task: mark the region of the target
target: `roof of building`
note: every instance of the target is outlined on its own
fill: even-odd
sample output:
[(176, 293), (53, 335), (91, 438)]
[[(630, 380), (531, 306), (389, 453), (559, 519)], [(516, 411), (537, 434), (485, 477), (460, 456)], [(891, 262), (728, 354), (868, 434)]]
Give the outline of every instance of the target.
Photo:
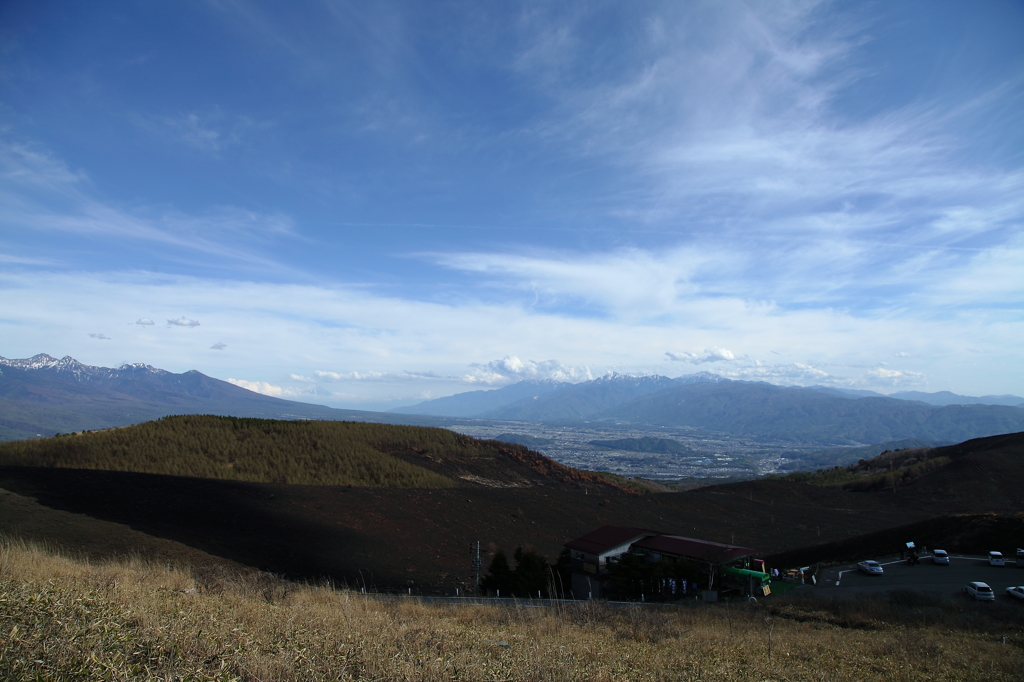
[(565, 546), (569, 548), (593, 554), (599, 555), (607, 551), (649, 536), (656, 536), (657, 532), (639, 528), (606, 525), (581, 537), (568, 542)]
[(724, 563), (742, 557), (757, 553), (755, 549), (701, 540), (692, 538), (668, 535), (656, 535), (644, 538), (632, 544), (634, 548), (643, 549), (658, 553), (703, 560), (718, 563)]

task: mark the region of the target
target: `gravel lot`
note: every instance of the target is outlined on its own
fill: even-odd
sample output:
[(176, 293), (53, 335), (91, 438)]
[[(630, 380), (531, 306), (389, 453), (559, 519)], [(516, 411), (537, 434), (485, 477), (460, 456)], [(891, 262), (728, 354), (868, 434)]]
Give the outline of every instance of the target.
[(903, 589), (937, 593), (943, 596), (958, 596), (967, 582), (982, 581), (990, 585), (995, 592), (997, 601), (1012, 599), (1004, 594), (1007, 586), (1024, 585), (1024, 570), (1016, 567), (1011, 559), (1005, 567), (994, 567), (989, 565), (986, 557), (974, 556), (952, 555), (950, 565), (937, 565), (932, 563), (930, 556), (923, 557), (919, 565), (911, 566), (899, 558), (875, 559), (884, 566), (884, 574), (880, 576), (871, 576), (861, 573), (854, 564), (827, 568), (819, 575), (817, 587), (801, 590), (804, 594), (812, 592), (824, 596), (853, 596), (859, 594), (882, 593), (892, 590)]

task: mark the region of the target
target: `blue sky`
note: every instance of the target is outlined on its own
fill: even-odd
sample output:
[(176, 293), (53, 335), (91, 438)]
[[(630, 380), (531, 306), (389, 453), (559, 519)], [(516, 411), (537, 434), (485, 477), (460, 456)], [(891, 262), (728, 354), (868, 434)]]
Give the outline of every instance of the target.
[(531, 378), (588, 379), (611, 371), (678, 375), (705, 370), (736, 378), (874, 389), (1024, 395), (1024, 6), (1019, 2), (329, 2), (209, 2), (25, 2), (0, 4), (0, 356), (68, 355), (97, 366), (140, 361), (177, 372), (193, 369), (275, 395), (371, 410)]

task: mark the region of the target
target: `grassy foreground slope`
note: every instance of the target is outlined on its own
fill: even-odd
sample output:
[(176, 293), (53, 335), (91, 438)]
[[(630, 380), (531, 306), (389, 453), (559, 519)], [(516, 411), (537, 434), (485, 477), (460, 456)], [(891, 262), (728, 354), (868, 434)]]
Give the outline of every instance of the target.
[(92, 469), (269, 483), (406, 488), (441, 488), (471, 485), (514, 487), (556, 482), (569, 483), (578, 482), (609, 483), (598, 476), (565, 467), (519, 445), (479, 440), (437, 428), (354, 422), (320, 421), (285, 421), (230, 417), (189, 415), (169, 417), (133, 426), (94, 432), (59, 435), (50, 438), (0, 443), (0, 465)]
[(300, 586), (253, 571), (212, 571), (179, 565), (170, 570), (138, 560), (90, 564), (23, 544), (6, 542), (0, 549), (0, 620), (4, 628), (0, 649), (0, 678), (7, 680), (401, 680), (763, 680), (1016, 680), (1024, 663), (1016, 604), (992, 604), (983, 609), (963, 609), (961, 604), (923, 603), (912, 606), (870, 600), (802, 602), (791, 600), (773, 606), (741, 607), (722, 605), (615, 609), (593, 602), (566, 603), (547, 608), (526, 608), (517, 602), (500, 606), (429, 604), (413, 599), (376, 599), (325, 586)]

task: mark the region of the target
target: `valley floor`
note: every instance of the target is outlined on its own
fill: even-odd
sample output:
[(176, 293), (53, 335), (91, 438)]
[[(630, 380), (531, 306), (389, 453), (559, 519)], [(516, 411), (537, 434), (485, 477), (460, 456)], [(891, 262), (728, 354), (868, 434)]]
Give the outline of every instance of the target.
[(978, 609), (940, 603), (910, 606), (872, 600), (845, 600), (841, 603), (785, 601), (752, 606), (733, 604), (608, 608), (598, 603), (570, 603), (540, 610), (513, 602), (500, 607), (429, 605), (415, 599), (382, 601), (322, 585), (298, 585), (250, 570), (225, 566), (168, 566), (139, 559), (95, 562), (72, 558), (25, 543), (7, 541), (0, 545), (0, 678), (14, 680), (45, 679), (350, 680), (1017, 680), (1024, 669), (1024, 635), (1017, 605), (988, 604)]

